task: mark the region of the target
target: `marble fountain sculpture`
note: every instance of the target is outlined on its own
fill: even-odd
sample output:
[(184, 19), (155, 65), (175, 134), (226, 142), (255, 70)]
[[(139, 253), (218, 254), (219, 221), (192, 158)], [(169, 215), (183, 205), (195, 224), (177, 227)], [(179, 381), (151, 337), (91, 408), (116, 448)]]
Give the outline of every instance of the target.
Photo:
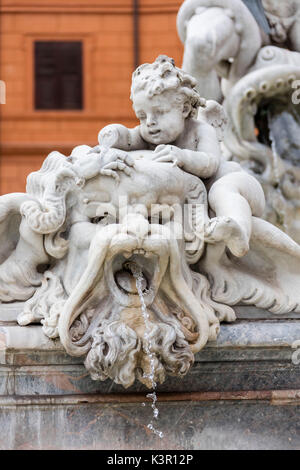
[(177, 19), (178, 33), (185, 47), (182, 68), (198, 79), (198, 90), (203, 97), (216, 100), (223, 103), (228, 121), (224, 134), (224, 143), (223, 152), (225, 157), (240, 162), (242, 166), (259, 180), (263, 187), (267, 203), (264, 214), (264, 218), (281, 228), (300, 243), (300, 194), (299, 190), (300, 142), (299, 136), (300, 120), (300, 0), (185, 0), (180, 8)]
[[(196, 90), (196, 79), (175, 66), (173, 60), (161, 55), (154, 63), (141, 65), (133, 75), (131, 95), (134, 109), (140, 124), (132, 130), (117, 124), (106, 127), (99, 132), (99, 145), (93, 148), (85, 145), (76, 147), (68, 158), (56, 151), (49, 154), (40, 170), (28, 176), (26, 193), (7, 194), (0, 197), (0, 225), (1, 243), (0, 288), (1, 310), (17, 301), (23, 305), (17, 322), (24, 327), (33, 323), (41, 323), (44, 334), (53, 339), (59, 338), (69, 356), (83, 357), (85, 366), (94, 380), (109, 379), (128, 388), (137, 380), (152, 388), (154, 382), (163, 382), (167, 375), (183, 377), (192, 366), (195, 354), (218, 336), (221, 321), (232, 322), (236, 319), (232, 306), (238, 304), (253, 305), (276, 314), (300, 311), (300, 246), (279, 229), (261, 218), (264, 208), (264, 194), (257, 180), (242, 169), (238, 163), (222, 161), (216, 131), (205, 118), (206, 106)], [(202, 120), (196, 120), (199, 106), (202, 110)]]

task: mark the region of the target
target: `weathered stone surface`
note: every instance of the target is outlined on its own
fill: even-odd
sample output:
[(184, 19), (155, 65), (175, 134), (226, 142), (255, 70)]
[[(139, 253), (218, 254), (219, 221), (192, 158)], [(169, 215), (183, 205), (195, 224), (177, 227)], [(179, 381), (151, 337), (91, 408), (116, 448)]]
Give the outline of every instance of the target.
[[(104, 382), (92, 381), (81, 362), (81, 358), (74, 358), (66, 354), (59, 341), (52, 342), (43, 335), (41, 326), (20, 327), (7, 326), (0, 329), (2, 347), (0, 373), (0, 429), (7, 429), (8, 433), (1, 433), (0, 449), (188, 449), (299, 449), (300, 394), (284, 391), (290, 389), (300, 389), (300, 365), (292, 365), (293, 341), (299, 339), (300, 327), (297, 321), (288, 320), (279, 322), (261, 321), (249, 322), (241, 321), (234, 324), (223, 324), (218, 340), (196, 355), (196, 362), (190, 371), (182, 380), (172, 377), (158, 388), (158, 406), (160, 413), (157, 426), (166, 436), (161, 440), (145, 429), (151, 418), (151, 404), (146, 398), (147, 389), (138, 381), (128, 390), (110, 380)], [(168, 399), (164, 392), (172, 392)]]
[[(300, 337), (300, 324), (296, 321), (285, 321), (279, 322), (261, 321), (259, 322), (238, 322), (234, 324), (223, 324), (217, 341), (209, 343), (207, 348), (196, 355), (195, 363), (188, 374), (182, 380), (172, 376), (163, 384), (158, 386), (158, 392), (213, 391), (268, 390), (277, 389), (300, 389), (300, 366), (292, 363), (292, 356), (296, 350), (291, 347)], [(1, 351), (0, 382), (0, 394), (24, 396), (37, 395), (59, 395), (97, 393), (119, 393), (146, 392), (146, 387), (136, 381), (133, 386), (126, 390), (109, 379), (103, 382), (93, 381), (83, 366), (81, 358), (74, 358), (67, 355), (57, 339), (55, 343), (44, 337), (41, 326), (19, 327), (6, 326), (1, 328), (0, 333), (7, 343), (7, 349)], [(33, 342), (28, 343), (28, 334)], [(27, 347), (34, 344), (34, 349)]]
[(185, 402), (159, 403), (160, 416), (157, 426), (164, 434), (163, 440), (149, 432), (146, 427), (151, 418), (152, 410), (148, 402), (144, 408), (141, 404), (89, 404), (57, 406), (45, 405), (41, 406), (23, 405), (0, 406), (0, 427), (8, 431), (0, 434), (0, 449), (132, 449), (136, 450), (147, 449), (168, 449), (172, 450), (187, 449), (300, 449), (300, 431), (299, 426), (300, 406), (275, 406), (268, 402), (255, 401), (251, 403), (215, 401), (216, 402)]
[(24, 303), (22, 302), (16, 302), (12, 303), (6, 304), (1, 304), (0, 307), (0, 325), (2, 324), (9, 323), (13, 323), (17, 321), (17, 318), (19, 314), (23, 311)]
[(265, 319), (274, 320), (275, 317), (277, 320), (288, 319), (300, 319), (300, 313), (295, 312), (276, 314), (276, 317), (271, 313), (266, 310), (250, 306), (241, 306), (237, 305), (239, 306), (234, 306), (235, 314), (236, 312), (237, 319), (247, 320), (251, 321), (256, 320), (263, 320)]
[[(261, 362), (257, 363), (244, 361), (245, 362), (203, 363), (196, 363), (186, 377), (182, 380), (171, 377), (163, 384), (157, 387), (157, 392), (213, 391), (268, 390), (279, 389), (300, 388), (300, 373), (299, 366), (290, 365), (290, 362)], [(130, 389), (124, 390), (121, 385), (115, 384), (109, 379), (104, 382), (93, 382), (82, 365), (74, 366), (55, 366), (7, 368), (0, 368), (0, 375), (1, 380), (0, 389), (1, 394), (24, 396), (39, 395), (61, 395), (93, 393), (120, 393), (128, 394), (134, 392), (146, 392), (145, 386), (136, 382)]]

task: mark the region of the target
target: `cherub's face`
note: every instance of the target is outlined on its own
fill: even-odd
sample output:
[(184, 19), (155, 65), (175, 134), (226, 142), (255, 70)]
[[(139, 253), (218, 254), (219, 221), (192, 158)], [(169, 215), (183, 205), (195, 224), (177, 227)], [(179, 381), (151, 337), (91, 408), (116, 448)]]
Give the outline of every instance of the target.
[(143, 89), (134, 94), (133, 99), (133, 107), (137, 117), (140, 122), (140, 130), (142, 138), (147, 142), (156, 145), (174, 143), (184, 130), (186, 118), (190, 112), (190, 105), (187, 103), (175, 103), (175, 91), (167, 91), (161, 94), (149, 98)]

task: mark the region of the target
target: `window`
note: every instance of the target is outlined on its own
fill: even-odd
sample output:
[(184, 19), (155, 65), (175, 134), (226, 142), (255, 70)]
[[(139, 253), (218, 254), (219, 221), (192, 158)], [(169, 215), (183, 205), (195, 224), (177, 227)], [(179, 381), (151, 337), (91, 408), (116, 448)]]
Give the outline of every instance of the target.
[(34, 55), (35, 59), (34, 63), (35, 71), (35, 109), (40, 110), (79, 110), (83, 108), (82, 71), (82, 43), (79, 41), (36, 41), (34, 45)]

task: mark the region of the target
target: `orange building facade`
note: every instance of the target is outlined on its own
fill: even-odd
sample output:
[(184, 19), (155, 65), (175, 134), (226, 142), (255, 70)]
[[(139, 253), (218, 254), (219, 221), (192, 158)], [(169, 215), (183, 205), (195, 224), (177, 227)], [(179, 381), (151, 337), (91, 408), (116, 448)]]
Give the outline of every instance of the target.
[[(0, 80), (6, 84), (6, 103), (0, 105), (1, 118), (0, 129), (0, 193), (24, 191), (27, 173), (37, 170), (48, 153), (53, 150), (57, 150), (68, 156), (73, 147), (80, 144), (96, 145), (98, 131), (107, 124), (117, 122), (133, 127), (137, 122), (131, 107), (130, 94), (131, 75), (137, 63), (151, 62), (160, 54), (166, 54), (174, 58), (177, 64), (181, 65), (183, 49), (176, 31), (176, 16), (182, 0), (59, 0), (0, 0)], [(37, 109), (35, 100), (36, 72), (35, 43), (40, 42), (80, 42), (82, 47), (82, 109)]]

